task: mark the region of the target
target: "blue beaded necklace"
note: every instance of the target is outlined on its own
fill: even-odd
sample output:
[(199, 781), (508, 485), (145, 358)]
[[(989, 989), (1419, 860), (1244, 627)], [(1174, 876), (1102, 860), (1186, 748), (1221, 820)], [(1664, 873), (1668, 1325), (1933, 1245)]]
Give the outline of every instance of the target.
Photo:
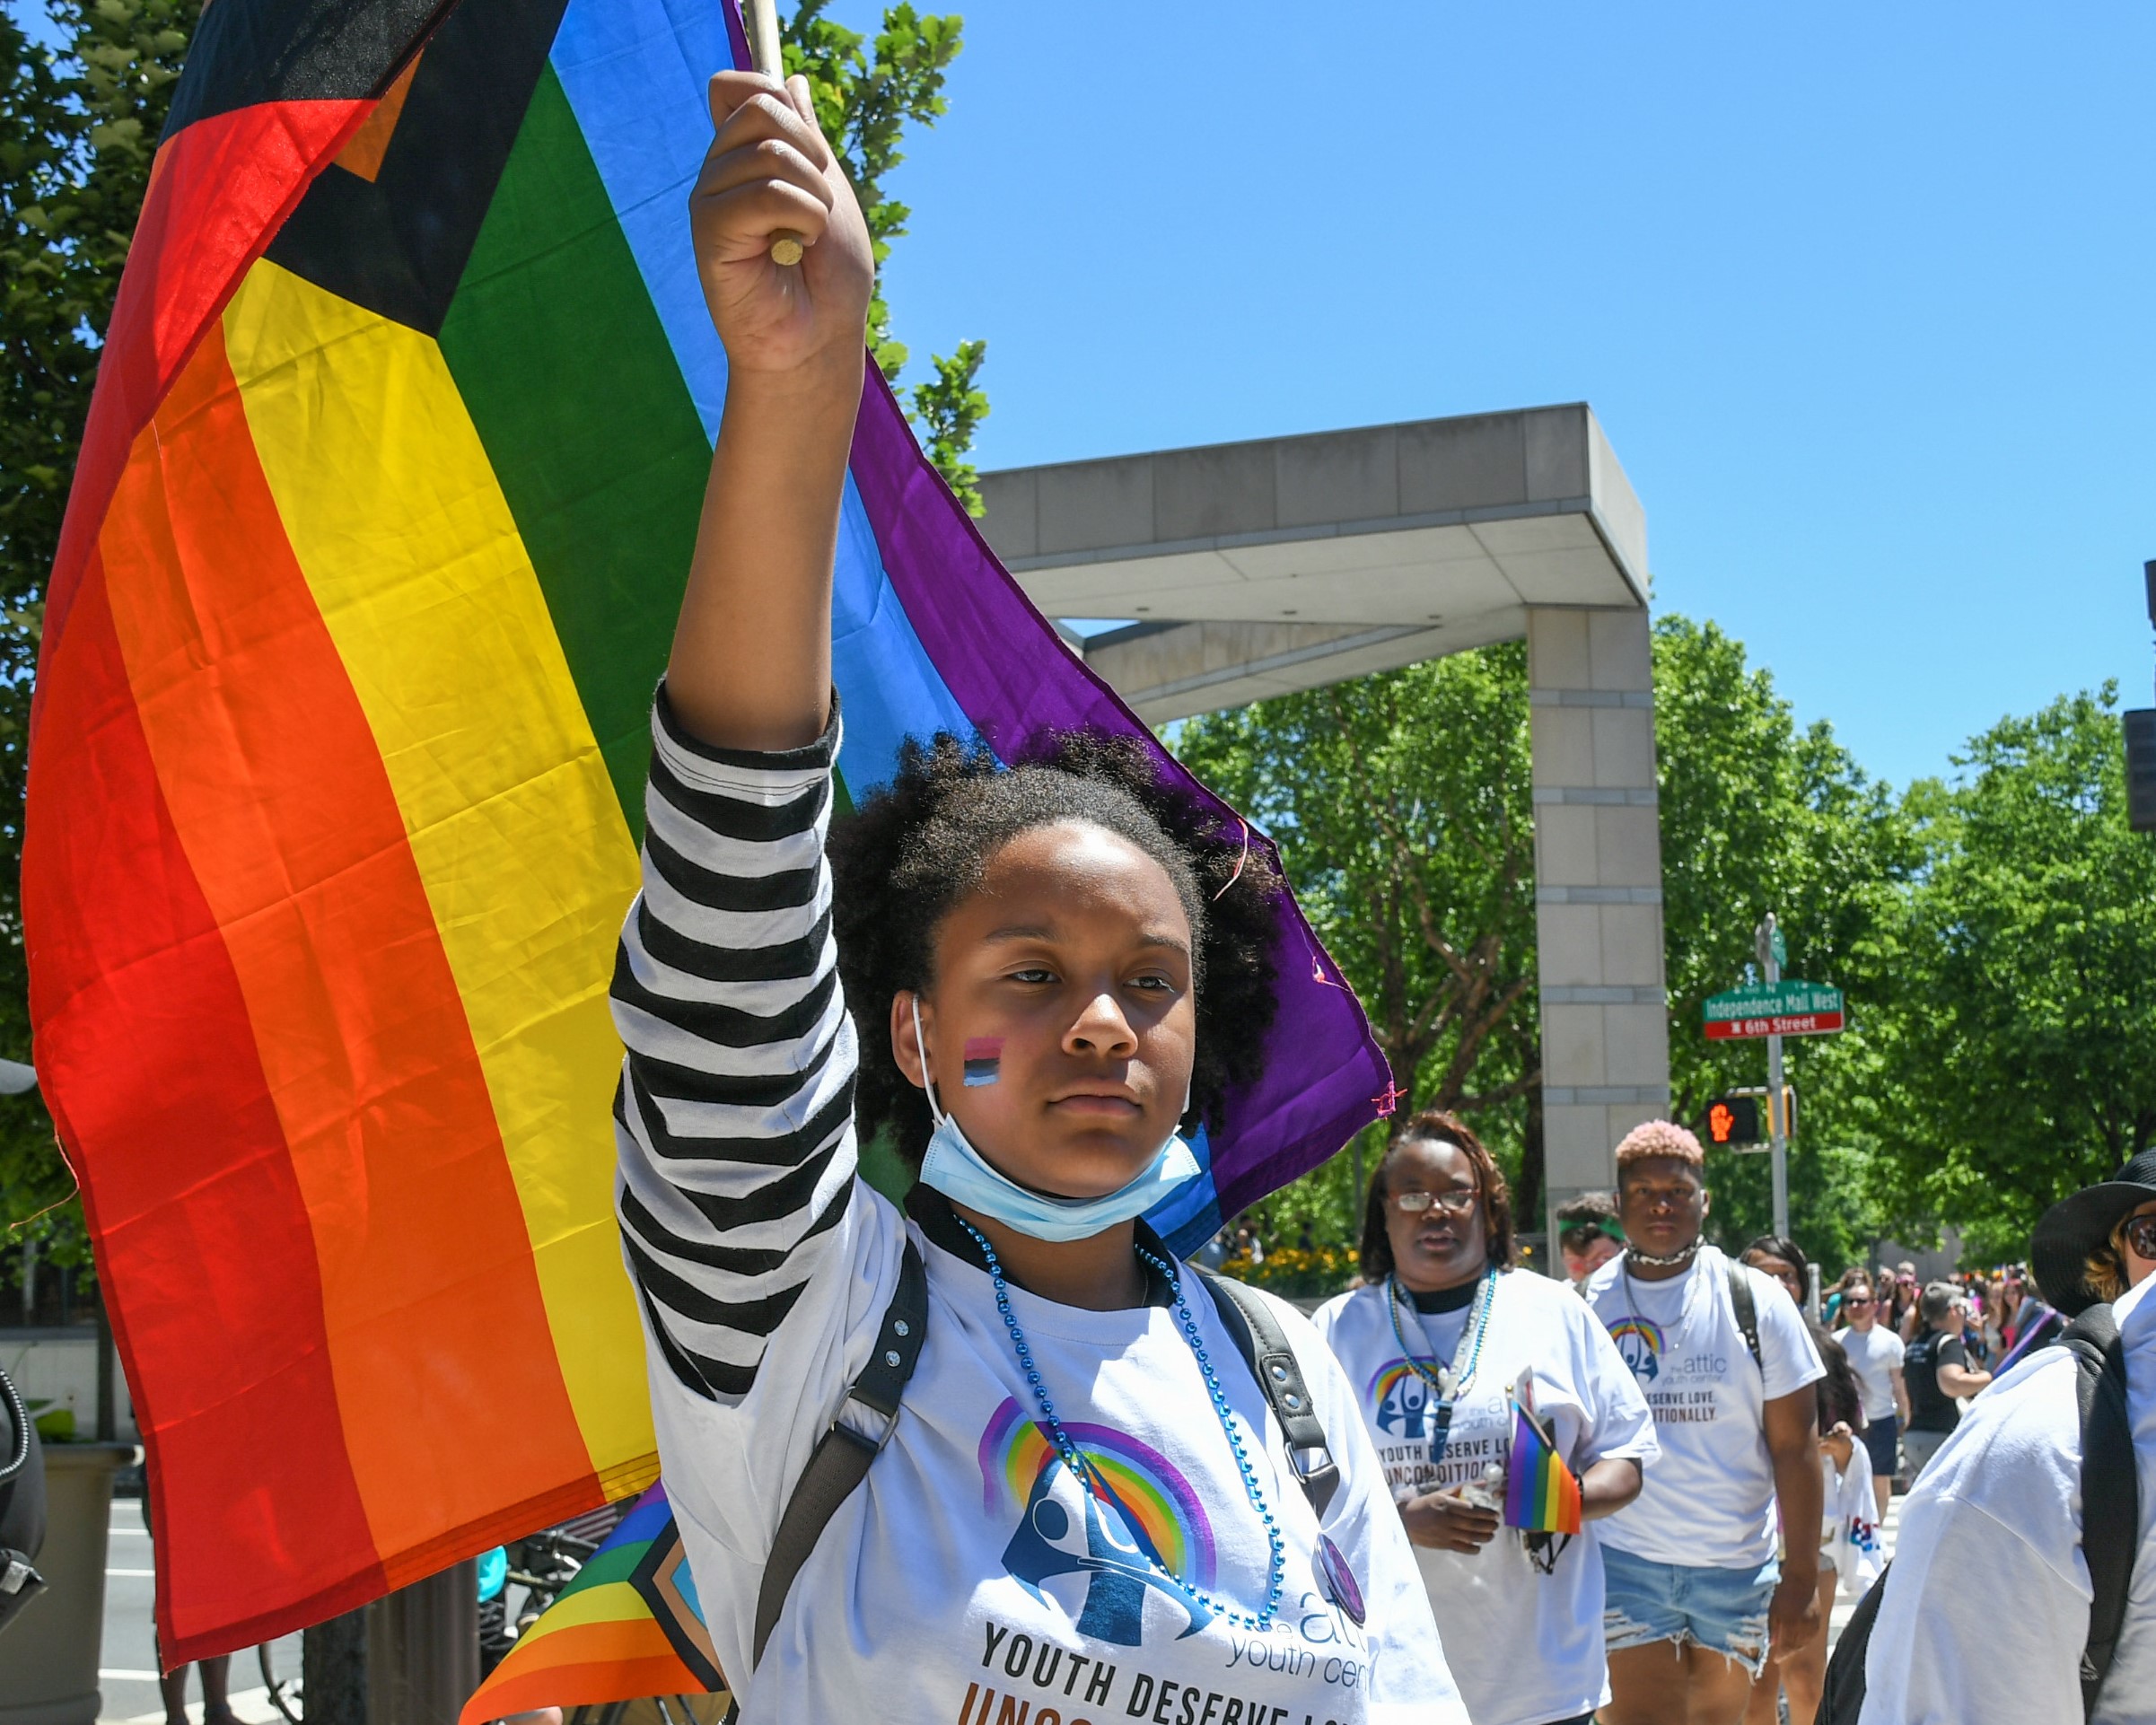
[[(1257, 1615), (1236, 1611), (1166, 1568), (1150, 1550), (1145, 1551), (1149, 1564), (1170, 1584), (1229, 1624), (1261, 1633), (1271, 1627), (1280, 1601), (1284, 1571), (1284, 1543), (1275, 1516), (1266, 1504), (1243, 1440), (1234, 1426), (1226, 1400), (1182, 1292), (1179, 1275), (1171, 1263), (1139, 1246), (1136, 1256), (1167, 1279), (1183, 1335), (1196, 1360), (1215, 1413), (1235, 1458), (1249, 1501), (1265, 1528), (1270, 1551), (1267, 1592), (1264, 1609)], [(1010, 1303), (1006, 1283), (999, 1260), (986, 1237), (960, 1216), (954, 1218), (982, 1250), (992, 1281), (996, 1306), (1009, 1332), (1020, 1366), (1033, 1393), (1050, 1439), (1069, 1471), (1103, 1502), (1110, 1502), (1094, 1467), (1061, 1425)]]

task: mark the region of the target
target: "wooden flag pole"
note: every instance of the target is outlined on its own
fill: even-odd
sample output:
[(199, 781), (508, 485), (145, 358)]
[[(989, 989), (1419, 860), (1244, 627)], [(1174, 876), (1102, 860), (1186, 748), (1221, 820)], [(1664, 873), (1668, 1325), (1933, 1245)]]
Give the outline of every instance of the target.
[[(785, 78), (782, 47), (776, 21), (776, 0), (752, 0), (751, 48), (756, 70), (784, 85)], [(800, 234), (781, 229), (775, 233), (768, 250), (772, 261), (784, 267), (798, 265), (805, 249)]]

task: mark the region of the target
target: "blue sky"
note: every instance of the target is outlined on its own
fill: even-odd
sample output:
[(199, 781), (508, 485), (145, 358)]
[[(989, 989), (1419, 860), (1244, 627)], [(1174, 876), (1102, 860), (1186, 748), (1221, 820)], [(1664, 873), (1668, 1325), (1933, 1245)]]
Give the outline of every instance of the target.
[[(1950, 752), (1999, 716), (2116, 676), (2131, 705), (2149, 704), (2153, 661), (2139, 573), (2156, 540), (2156, 7), (1460, 4), (1376, 0), (1345, 10), (1254, 0), (1078, 9), (1034, 0), (961, 0), (968, 45), (950, 83), (951, 110), (891, 184), (916, 212), (889, 274), (898, 332), (921, 360), (972, 335), (990, 342), (981, 465), (1003, 466), (1581, 398), (1594, 406), (1647, 509), (1657, 605), (1717, 620), (1747, 642), (1805, 719), (1828, 718), (1870, 771), (1896, 782), (1945, 769)], [(840, 0), (833, 12), (859, 26), (871, 4)]]
[[(1593, 405), (1647, 510), (1656, 605), (1717, 620), (1746, 642), (1804, 719), (1827, 718), (1871, 772), (1897, 783), (1938, 771), (1971, 732), (2064, 692), (2117, 678), (2129, 705), (2150, 702), (2152, 661), (2139, 569), (2156, 551), (2156, 11), (2147, 5), (1599, 4), (1371, 0), (1345, 12), (1266, 0), (1082, 8), (1035, 0), (956, 0), (967, 24), (946, 119), (917, 140), (890, 188), (916, 212), (888, 276), (899, 334), (917, 357), (983, 336), (993, 410), (976, 454), (991, 468), (1582, 398)], [(878, 0), (834, 0), (841, 21), (872, 27)]]

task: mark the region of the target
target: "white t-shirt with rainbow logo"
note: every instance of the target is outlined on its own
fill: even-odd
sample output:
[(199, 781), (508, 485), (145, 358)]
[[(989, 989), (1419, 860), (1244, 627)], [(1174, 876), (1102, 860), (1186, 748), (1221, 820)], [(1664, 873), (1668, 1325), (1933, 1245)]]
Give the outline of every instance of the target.
[[(1513, 1425), (1510, 1391), (1530, 1370), (1537, 1414), (1550, 1423), (1559, 1451), (1576, 1473), (1605, 1458), (1638, 1459), (1651, 1476), (1658, 1447), (1646, 1401), (1591, 1312), (1568, 1286), (1526, 1271), (1499, 1276), (1476, 1370), (1459, 1390), (1442, 1457), (1431, 1462), (1436, 1393), (1408, 1360), (1467, 1368), (1468, 1309), (1427, 1315), (1405, 1309), (1395, 1329), (1388, 1284), (1371, 1285), (1329, 1300), (1313, 1320), (1348, 1372), (1396, 1499), (1476, 1483), (1489, 1465), (1509, 1466)], [(1608, 1699), (1603, 1636), (1603, 1570), (1595, 1521), (1559, 1552), (1546, 1574), (1531, 1562), (1521, 1535), (1508, 1528), (1472, 1555), (1419, 1547), (1415, 1554), (1453, 1673), (1476, 1725), (1532, 1725), (1591, 1711)]]
[(1684, 1274), (1655, 1283), (1626, 1275), (1622, 1254), (1591, 1276), (1585, 1296), (1637, 1379), (1653, 1413), (1661, 1452), (1634, 1503), (1601, 1524), (1604, 1544), (1653, 1562), (1692, 1567), (1759, 1570), (1775, 1554), (1778, 1536), (1772, 1463), (1764, 1435), (1764, 1404), (1812, 1384), (1826, 1373), (1800, 1311), (1783, 1286), (1759, 1271), (1737, 1265), (1752, 1290), (1762, 1358), (1756, 1365), (1740, 1327), (1729, 1289), (1730, 1260), (1713, 1246), (1703, 1245)]
[[(654, 1422), (665, 1478), (716, 1656), (741, 1696), (744, 1725), (1467, 1725), (1408, 1545), (1345, 1379), (1301, 1315), (1275, 1300), (1342, 1472), (1321, 1523), (1288, 1467), (1279, 1425), (1206, 1293), (1185, 1271), (1188, 1310), (1229, 1407), (1234, 1448), (1171, 1306), (1097, 1312), (1054, 1303), (1012, 1286), (1007, 1298), (1083, 1475), (1053, 1444), (989, 1280), (944, 1213), (911, 1221), (859, 1179), (852, 1100), (857, 1033), (837, 976), (825, 842), (838, 727), (807, 749), (768, 755), (705, 748), (679, 731), (662, 698), (655, 718), (643, 893), (627, 920), (611, 997), (628, 1055), (617, 1110), (622, 1241), (644, 1312)], [(758, 1589), (781, 1515), (815, 1445), (850, 1408), (847, 1391), (878, 1340), (909, 1237), (926, 1262), (927, 1333), (888, 1446), (825, 1526), (753, 1670), (750, 1653)], [(1262, 1633), (1236, 1622), (1269, 1603), (1274, 1551), (1236, 1457), (1240, 1448), (1280, 1537), (1279, 1597)], [(1319, 1570), (1321, 1534), (1337, 1548), (1363, 1610), (1345, 1607)]]

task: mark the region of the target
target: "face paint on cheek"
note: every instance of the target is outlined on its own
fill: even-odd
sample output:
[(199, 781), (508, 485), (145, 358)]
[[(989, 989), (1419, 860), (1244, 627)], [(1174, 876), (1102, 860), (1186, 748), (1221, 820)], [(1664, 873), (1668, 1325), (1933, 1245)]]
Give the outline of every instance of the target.
[(964, 1045), (964, 1068), (963, 1083), (968, 1089), (995, 1084), (1000, 1078), (1000, 1056), (1004, 1043), (1003, 1038), (969, 1038)]

